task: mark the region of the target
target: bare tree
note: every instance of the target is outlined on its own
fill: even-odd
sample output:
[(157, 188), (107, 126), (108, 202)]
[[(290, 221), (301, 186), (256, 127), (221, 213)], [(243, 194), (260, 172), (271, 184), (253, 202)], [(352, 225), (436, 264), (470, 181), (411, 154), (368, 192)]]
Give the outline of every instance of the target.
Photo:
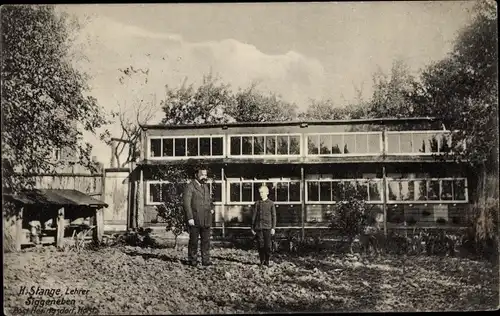
[[(126, 101), (122, 103), (118, 102), (118, 111), (112, 113), (112, 117), (117, 118), (120, 128), (120, 137), (112, 137), (108, 134), (106, 138), (107, 142), (112, 148), (111, 166), (125, 167), (131, 162), (135, 161), (139, 154), (138, 144), (140, 135), (140, 126), (148, 123), (154, 118), (157, 111), (156, 102), (156, 93), (147, 95), (152, 98), (139, 97), (133, 100), (131, 106), (128, 106)], [(118, 80), (123, 86), (130, 80), (137, 80), (141, 86), (147, 85), (149, 73), (149, 69), (136, 69), (132, 66), (122, 69), (118, 69), (122, 74)], [(125, 158), (122, 162), (123, 154), (126, 154)]]

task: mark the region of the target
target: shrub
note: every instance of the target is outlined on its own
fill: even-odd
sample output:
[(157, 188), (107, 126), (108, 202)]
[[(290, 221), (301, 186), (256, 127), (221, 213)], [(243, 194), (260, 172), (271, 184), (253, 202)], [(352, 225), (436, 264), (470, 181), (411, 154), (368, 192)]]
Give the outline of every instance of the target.
[(334, 230), (338, 230), (341, 235), (347, 238), (350, 245), (352, 245), (356, 237), (367, 232), (367, 228), (374, 228), (376, 225), (376, 214), (373, 210), (372, 206), (366, 203), (361, 192), (356, 189), (357, 185), (348, 184), (344, 186), (344, 198), (336, 204), (334, 211), (330, 216), (330, 228)]

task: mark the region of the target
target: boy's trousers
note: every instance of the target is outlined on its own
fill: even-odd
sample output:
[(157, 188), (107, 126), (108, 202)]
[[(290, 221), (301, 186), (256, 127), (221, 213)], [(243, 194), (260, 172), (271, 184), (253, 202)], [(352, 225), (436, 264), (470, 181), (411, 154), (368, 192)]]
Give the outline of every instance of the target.
[(271, 230), (269, 229), (263, 229), (259, 230), (256, 230), (256, 237), (260, 260), (261, 263), (269, 263), (270, 256), (271, 250)]

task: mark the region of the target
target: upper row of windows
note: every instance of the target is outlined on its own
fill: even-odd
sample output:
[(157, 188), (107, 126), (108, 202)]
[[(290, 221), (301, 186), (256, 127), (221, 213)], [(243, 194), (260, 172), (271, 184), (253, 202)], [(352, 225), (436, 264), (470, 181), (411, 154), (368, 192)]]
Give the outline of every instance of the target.
[[(224, 143), (224, 136), (217, 135), (209, 136), (161, 137), (150, 137), (149, 142), (149, 157), (154, 158), (217, 157), (224, 157), (226, 152), (230, 156), (301, 156), (301, 134), (256, 134), (254, 135), (228, 135), (228, 144)], [(305, 135), (305, 142), (304, 147), (308, 156), (360, 155), (377, 155), (383, 152), (382, 132), (354, 132), (350, 133), (321, 133)], [(449, 131), (407, 131), (403, 132), (386, 132), (385, 152), (389, 154), (405, 154), (414, 155), (437, 154), (451, 151), (451, 135)], [(229, 145), (229, 150), (224, 149)]]

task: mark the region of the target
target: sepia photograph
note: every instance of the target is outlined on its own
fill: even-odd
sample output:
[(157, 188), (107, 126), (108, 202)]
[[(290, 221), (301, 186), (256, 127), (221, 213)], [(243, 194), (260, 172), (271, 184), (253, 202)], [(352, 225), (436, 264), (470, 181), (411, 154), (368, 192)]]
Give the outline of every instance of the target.
[(64, 4), (5, 4), (1, 6), (1, 128), (3, 243), (3, 310), (5, 315), (154, 315), (488, 311), (500, 309), (499, 223), (498, 24), (496, 0), (461, 1), (271, 2)]

